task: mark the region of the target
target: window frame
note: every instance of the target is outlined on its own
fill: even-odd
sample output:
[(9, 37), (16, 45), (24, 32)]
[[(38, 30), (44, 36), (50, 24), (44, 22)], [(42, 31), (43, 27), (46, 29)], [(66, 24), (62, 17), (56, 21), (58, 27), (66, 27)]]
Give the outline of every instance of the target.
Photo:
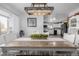
[[(0, 31), (0, 35), (2, 35), (8, 33), (9, 25), (9, 20), (8, 22), (9, 18), (10, 17), (0, 14), (0, 16), (7, 18), (7, 31), (3, 33), (1, 33), (1, 28)], [(1, 27), (1, 23), (0, 25)]]

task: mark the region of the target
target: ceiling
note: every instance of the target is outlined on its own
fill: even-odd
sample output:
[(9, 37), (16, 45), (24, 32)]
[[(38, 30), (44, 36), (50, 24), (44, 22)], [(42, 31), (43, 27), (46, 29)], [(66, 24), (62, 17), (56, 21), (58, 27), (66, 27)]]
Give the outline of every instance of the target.
[[(76, 10), (74, 9), (78, 9), (79, 7), (79, 3), (48, 3), (48, 6), (53, 6), (54, 8), (54, 10), (53, 15), (57, 18), (58, 18), (61, 17), (59, 18), (66, 17), (67, 17), (70, 12)], [(11, 9), (17, 11), (19, 15), (20, 12), (21, 15), (25, 15), (24, 7), (28, 7), (29, 6), (30, 8), (31, 4), (29, 3), (3, 3), (4, 5), (8, 5)]]

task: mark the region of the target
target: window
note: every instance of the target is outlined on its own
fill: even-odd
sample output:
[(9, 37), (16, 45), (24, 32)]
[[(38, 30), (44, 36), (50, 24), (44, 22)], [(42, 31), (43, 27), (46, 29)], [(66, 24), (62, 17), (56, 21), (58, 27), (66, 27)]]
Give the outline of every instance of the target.
[(6, 33), (8, 28), (7, 29), (8, 25), (7, 20), (8, 18), (4, 16), (0, 15), (0, 34), (2, 34)]

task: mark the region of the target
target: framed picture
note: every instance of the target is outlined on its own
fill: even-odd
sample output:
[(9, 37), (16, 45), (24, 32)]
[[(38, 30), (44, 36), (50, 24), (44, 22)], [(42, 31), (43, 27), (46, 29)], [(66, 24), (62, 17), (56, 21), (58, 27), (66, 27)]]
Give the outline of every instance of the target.
[(37, 25), (37, 19), (35, 18), (27, 18), (27, 26), (30, 27), (36, 27)]

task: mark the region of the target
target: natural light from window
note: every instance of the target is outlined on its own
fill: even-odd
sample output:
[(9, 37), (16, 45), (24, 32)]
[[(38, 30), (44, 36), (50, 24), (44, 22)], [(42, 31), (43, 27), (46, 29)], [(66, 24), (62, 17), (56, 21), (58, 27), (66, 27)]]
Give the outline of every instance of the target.
[(7, 17), (0, 15), (0, 34), (6, 33), (7, 31), (8, 24), (7, 21)]

